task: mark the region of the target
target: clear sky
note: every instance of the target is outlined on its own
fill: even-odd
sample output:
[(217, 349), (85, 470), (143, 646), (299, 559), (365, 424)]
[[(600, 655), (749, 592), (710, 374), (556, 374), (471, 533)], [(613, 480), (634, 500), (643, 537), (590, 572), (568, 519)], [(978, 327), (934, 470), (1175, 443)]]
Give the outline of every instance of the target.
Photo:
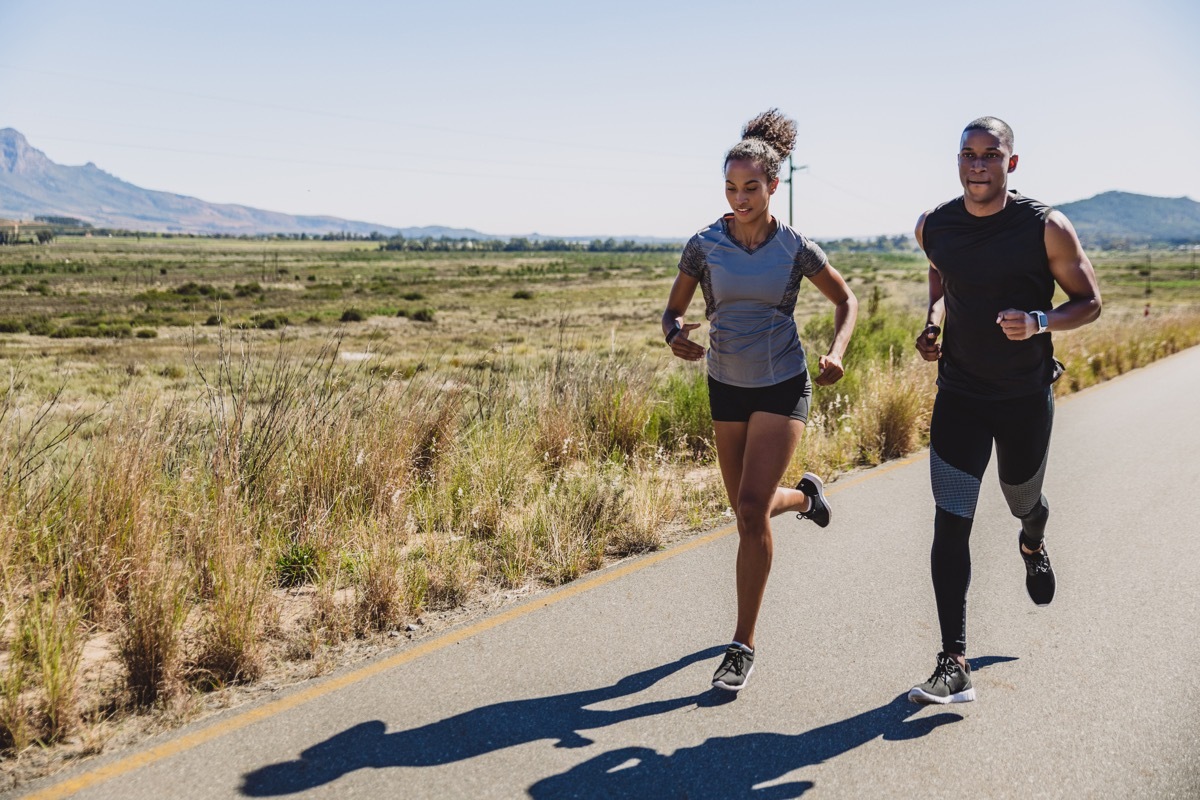
[[(797, 228), (818, 238), (908, 232), (920, 211), (959, 193), (954, 158), (962, 125), (981, 114), (999, 115), (1013, 126), (1021, 162), (1009, 185), (1043, 201), (1060, 204), (1111, 189), (1200, 200), (1200, 8), (1199, 0), (1013, 0), (998, 3), (799, 1), (760, 4), (610, 0), (603, 3), (458, 1), (204, 2), (0, 0), (0, 127), (14, 127), (59, 164), (95, 163), (112, 174), (145, 187), (297, 214), (329, 214), (399, 227), (437, 224), (502, 234), (687, 236), (725, 211), (721, 162), (747, 118), (775, 105), (799, 121), (795, 204)], [(772, 209), (787, 220), (787, 188), (782, 186)]]

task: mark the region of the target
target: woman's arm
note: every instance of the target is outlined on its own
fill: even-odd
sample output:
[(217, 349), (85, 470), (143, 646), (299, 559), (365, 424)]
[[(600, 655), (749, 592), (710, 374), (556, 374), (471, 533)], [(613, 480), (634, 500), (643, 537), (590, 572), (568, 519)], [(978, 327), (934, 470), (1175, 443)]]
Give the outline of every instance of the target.
[(698, 279), (680, 271), (674, 281), (662, 319), (662, 328), (664, 336), (674, 355), (686, 360), (695, 361), (705, 357), (705, 348), (689, 339), (690, 332), (700, 327), (700, 323), (684, 323), (683, 318), (699, 284)]
[(835, 305), (834, 316), (834, 335), (827, 354), (821, 356), (818, 362), (820, 371), (813, 381), (818, 385), (832, 385), (844, 375), (842, 360), (855, 326), (857, 315), (857, 299), (841, 275), (832, 265), (828, 264), (824, 269), (809, 278), (828, 300)]

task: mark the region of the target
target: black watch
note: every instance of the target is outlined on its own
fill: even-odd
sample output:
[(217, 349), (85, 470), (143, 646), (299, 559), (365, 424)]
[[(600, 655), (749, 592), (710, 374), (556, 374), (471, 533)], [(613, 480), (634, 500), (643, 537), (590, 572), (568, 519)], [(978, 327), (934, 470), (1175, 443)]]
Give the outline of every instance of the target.
[(670, 345), (675, 337), (682, 331), (682, 327), (677, 326), (666, 334), (665, 338), (666, 344)]

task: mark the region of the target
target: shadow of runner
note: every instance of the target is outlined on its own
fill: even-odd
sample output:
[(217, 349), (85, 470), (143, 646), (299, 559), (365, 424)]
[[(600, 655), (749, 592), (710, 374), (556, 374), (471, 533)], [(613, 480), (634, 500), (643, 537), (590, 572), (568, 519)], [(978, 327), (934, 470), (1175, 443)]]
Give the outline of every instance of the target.
[(583, 747), (592, 743), (578, 732), (595, 729), (700, 703), (700, 696), (695, 695), (641, 704), (630, 708), (607, 711), (588, 710), (586, 706), (638, 693), (686, 666), (721, 655), (724, 645), (698, 651), (667, 664), (627, 676), (612, 686), (559, 695), (498, 703), (475, 709), (420, 727), (387, 734), (385, 722), (376, 720), (360, 723), (302, 752), (298, 760), (268, 765), (244, 775), (241, 793), (257, 797), (283, 795), (314, 788), (361, 768), (440, 766), (540, 739), (554, 739), (556, 747)]
[[(923, 707), (907, 702), (907, 691), (885, 705), (847, 719), (798, 734), (758, 733), (712, 738), (697, 746), (678, 750), (667, 757), (645, 747), (626, 747), (603, 753), (559, 775), (540, 780), (529, 788), (529, 795), (536, 800), (547, 798), (573, 798), (577, 800), (650, 797), (724, 800), (731, 797), (749, 797), (765, 800), (799, 797), (815, 785), (810, 780), (753, 788), (803, 767), (821, 763), (881, 737), (887, 741), (899, 741), (921, 737), (936, 728), (963, 719), (959, 714), (944, 712), (909, 721)], [(970, 659), (973, 671), (998, 663), (1017, 660), (1011, 657), (983, 657)]]

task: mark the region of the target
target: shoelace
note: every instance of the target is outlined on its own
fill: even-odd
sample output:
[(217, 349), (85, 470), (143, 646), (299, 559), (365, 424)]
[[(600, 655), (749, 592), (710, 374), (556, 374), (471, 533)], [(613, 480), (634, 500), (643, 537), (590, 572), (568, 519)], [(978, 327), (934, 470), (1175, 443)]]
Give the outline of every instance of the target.
[(1049, 561), (1044, 548), (1032, 554), (1026, 554), (1022, 551), (1024, 557), (1031, 574), (1045, 573), (1050, 571)]
[(797, 519), (813, 519), (813, 515), (816, 510), (816, 501), (817, 499), (815, 495), (810, 495), (810, 507), (807, 511), (797, 512)]
[(930, 685), (936, 684), (939, 680), (948, 686), (954, 669), (957, 665), (954, 659), (939, 654), (937, 658), (937, 665), (929, 680)]
[(725, 661), (721, 667), (730, 669), (739, 676), (743, 674), (745, 652), (740, 649), (731, 649), (726, 652)]

